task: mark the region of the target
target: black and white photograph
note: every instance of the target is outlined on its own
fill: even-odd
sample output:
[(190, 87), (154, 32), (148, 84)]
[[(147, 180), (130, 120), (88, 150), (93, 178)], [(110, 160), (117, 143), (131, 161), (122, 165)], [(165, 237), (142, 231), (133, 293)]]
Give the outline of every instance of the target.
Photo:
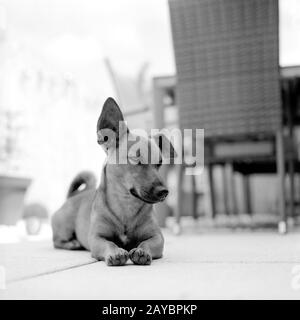
[[(0, 300), (97, 300), (97, 319), (173, 316), (199, 318), (201, 313), (200, 300), (300, 300), (300, 0), (0, 0)], [(143, 308), (134, 303), (143, 300)]]

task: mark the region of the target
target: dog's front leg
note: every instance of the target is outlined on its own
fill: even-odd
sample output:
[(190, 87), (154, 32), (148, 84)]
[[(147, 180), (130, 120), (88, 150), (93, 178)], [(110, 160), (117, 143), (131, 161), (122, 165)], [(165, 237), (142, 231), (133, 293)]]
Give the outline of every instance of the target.
[(129, 253), (129, 257), (133, 262), (135, 264), (143, 265), (147, 265), (151, 264), (153, 258), (154, 259), (161, 258), (162, 256), (164, 241), (163, 237), (161, 233), (158, 233), (153, 236), (143, 241), (139, 244), (137, 248), (132, 249)]
[(129, 255), (127, 251), (119, 247), (114, 243), (102, 237), (98, 236), (94, 237), (90, 240), (90, 248), (92, 256), (92, 257), (98, 260), (105, 260), (106, 264), (110, 266), (118, 266), (125, 265), (129, 257)]

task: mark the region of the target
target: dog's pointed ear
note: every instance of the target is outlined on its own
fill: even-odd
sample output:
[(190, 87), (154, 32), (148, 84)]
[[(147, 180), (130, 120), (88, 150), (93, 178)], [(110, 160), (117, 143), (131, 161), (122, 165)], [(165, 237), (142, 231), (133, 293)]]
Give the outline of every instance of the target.
[(162, 155), (164, 159), (169, 160), (174, 160), (177, 156), (177, 154), (172, 143), (171, 142), (164, 133), (158, 133), (157, 134), (153, 136), (153, 138), (156, 143), (159, 147)]
[(119, 140), (123, 135), (128, 130), (126, 124), (125, 124), (123, 115), (117, 103), (113, 98), (109, 97), (104, 103), (102, 111), (97, 123), (97, 140), (99, 144), (104, 146), (107, 149), (112, 146), (118, 147)]

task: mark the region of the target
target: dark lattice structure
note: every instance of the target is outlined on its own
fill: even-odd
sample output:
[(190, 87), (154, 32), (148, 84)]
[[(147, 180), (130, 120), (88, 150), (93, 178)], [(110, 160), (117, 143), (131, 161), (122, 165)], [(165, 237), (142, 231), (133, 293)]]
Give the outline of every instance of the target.
[(272, 133), (279, 129), (281, 118), (281, 110), (279, 77), (278, 0), (170, 0), (170, 12), (177, 71), (177, 93), (180, 116), (180, 123), (182, 128), (205, 128), (205, 137), (218, 137), (265, 134)]

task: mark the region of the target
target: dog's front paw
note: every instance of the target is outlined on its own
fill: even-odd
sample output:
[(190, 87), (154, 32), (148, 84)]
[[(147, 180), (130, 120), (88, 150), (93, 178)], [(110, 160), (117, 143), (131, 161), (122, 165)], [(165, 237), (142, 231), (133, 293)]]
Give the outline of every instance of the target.
[(125, 265), (129, 257), (128, 252), (125, 250), (121, 248), (119, 248), (119, 249), (115, 251), (108, 254), (105, 260), (107, 265), (110, 266), (120, 266)]
[(141, 248), (134, 248), (129, 252), (129, 256), (132, 261), (134, 264), (143, 265), (150, 265), (152, 260), (151, 254)]

